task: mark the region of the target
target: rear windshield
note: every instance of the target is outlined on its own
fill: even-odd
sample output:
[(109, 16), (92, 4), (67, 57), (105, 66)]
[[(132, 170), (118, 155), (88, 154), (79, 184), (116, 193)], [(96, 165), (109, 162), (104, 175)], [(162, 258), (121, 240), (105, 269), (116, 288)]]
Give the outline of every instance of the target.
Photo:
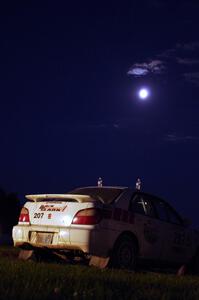
[(99, 200), (103, 202), (104, 203), (110, 204), (110, 203), (114, 202), (123, 191), (123, 189), (115, 188), (109, 188), (97, 187), (95, 188), (78, 188), (74, 190), (69, 192), (68, 194), (75, 194), (84, 195), (88, 195), (97, 200)]

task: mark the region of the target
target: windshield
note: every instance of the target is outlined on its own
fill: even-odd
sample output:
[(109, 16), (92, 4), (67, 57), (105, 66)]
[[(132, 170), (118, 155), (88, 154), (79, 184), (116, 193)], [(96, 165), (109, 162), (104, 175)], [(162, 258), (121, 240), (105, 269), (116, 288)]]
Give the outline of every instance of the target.
[(78, 188), (68, 193), (69, 194), (70, 194), (88, 195), (97, 200), (103, 201), (101, 202), (109, 204), (113, 202), (114, 202), (123, 191), (123, 189), (117, 188), (93, 187), (87, 188)]

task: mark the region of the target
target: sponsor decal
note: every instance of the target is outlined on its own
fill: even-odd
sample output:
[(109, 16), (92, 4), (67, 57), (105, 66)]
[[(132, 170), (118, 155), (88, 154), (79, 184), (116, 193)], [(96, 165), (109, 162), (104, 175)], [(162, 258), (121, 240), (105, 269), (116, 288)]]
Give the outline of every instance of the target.
[(52, 205), (42, 205), (39, 207), (39, 211), (40, 209), (43, 213), (45, 211), (58, 212), (64, 212), (67, 206), (67, 205), (63, 207), (60, 207)]

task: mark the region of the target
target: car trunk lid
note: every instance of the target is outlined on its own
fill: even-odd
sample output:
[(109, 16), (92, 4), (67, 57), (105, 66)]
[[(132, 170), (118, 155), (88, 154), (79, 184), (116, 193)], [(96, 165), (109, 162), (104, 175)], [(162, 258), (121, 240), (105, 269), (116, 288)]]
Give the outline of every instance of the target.
[(64, 195), (50, 195), (47, 194), (43, 195), (27, 195), (26, 197), (29, 201), (25, 205), (29, 212), (30, 225), (61, 226), (70, 226), (74, 217), (79, 210), (86, 209), (94, 206), (95, 199), (91, 198), (90, 196), (84, 195), (68, 195), (70, 194)]

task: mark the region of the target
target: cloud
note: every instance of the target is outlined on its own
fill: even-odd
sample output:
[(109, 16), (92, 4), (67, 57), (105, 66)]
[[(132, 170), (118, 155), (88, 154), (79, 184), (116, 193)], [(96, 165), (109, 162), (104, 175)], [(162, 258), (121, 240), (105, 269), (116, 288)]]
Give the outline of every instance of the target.
[(198, 59), (184, 58), (177, 57), (176, 59), (179, 64), (184, 65), (190, 66), (194, 65), (199, 64), (199, 60)]
[[(161, 53), (160, 53), (156, 56), (159, 57), (162, 59), (169, 59), (174, 58), (179, 63), (184, 63), (187, 59), (187, 61), (190, 60), (190, 62), (197, 62), (198, 64), (198, 58), (197, 60), (199, 48), (199, 41), (194, 41), (196, 42), (184, 43), (185, 44), (181, 43), (176, 44), (173, 48), (167, 49)], [(193, 59), (192, 57), (195, 53), (196, 59)]]
[(184, 73), (183, 75), (186, 81), (193, 84), (197, 86), (199, 86), (199, 72), (196, 72), (192, 73)]
[(166, 0), (149, 0), (150, 3), (153, 7), (158, 8), (166, 8), (164, 7), (168, 5), (168, 1)]
[(147, 75), (148, 74), (152, 73), (156, 74), (160, 74), (164, 72), (165, 69), (164, 62), (160, 60), (150, 60), (152, 61), (141, 63), (136, 63), (131, 67), (127, 73), (129, 75), (133, 75), (138, 77)]
[[(146, 58), (146, 60), (142, 62), (135, 62), (128, 70), (127, 74), (136, 77), (142, 77), (148, 75), (158, 75), (175, 72), (177, 72), (180, 78), (186, 82), (190, 83), (194, 85), (199, 86), (199, 41), (196, 41), (188, 43), (178, 43), (172, 48), (167, 49), (155, 55), (153, 59)], [(194, 72), (192, 71), (194, 67)]]
[(112, 131), (113, 130), (115, 131), (121, 129), (121, 124), (118, 123), (120, 122), (112, 122), (108, 123), (100, 123), (90, 124), (82, 125), (84, 124), (79, 125), (78, 129), (80, 129), (81, 126), (81, 130), (86, 131), (101, 131), (108, 130)]
[(176, 44), (176, 49), (179, 49), (187, 51), (194, 51), (199, 49), (199, 41), (195, 41), (193, 42), (181, 44), (180, 43)]
[(142, 66), (138, 66), (138, 64), (135, 64), (135, 65), (131, 67), (131, 68), (127, 73), (128, 75), (143, 76), (147, 75), (149, 72), (147, 68)]
[(193, 142), (191, 141), (197, 142), (199, 141), (199, 137), (198, 136), (186, 135), (179, 135), (175, 133), (171, 133), (173, 134), (167, 134), (164, 138), (165, 141), (168, 142), (177, 143), (182, 142), (186, 143), (184, 142)]

